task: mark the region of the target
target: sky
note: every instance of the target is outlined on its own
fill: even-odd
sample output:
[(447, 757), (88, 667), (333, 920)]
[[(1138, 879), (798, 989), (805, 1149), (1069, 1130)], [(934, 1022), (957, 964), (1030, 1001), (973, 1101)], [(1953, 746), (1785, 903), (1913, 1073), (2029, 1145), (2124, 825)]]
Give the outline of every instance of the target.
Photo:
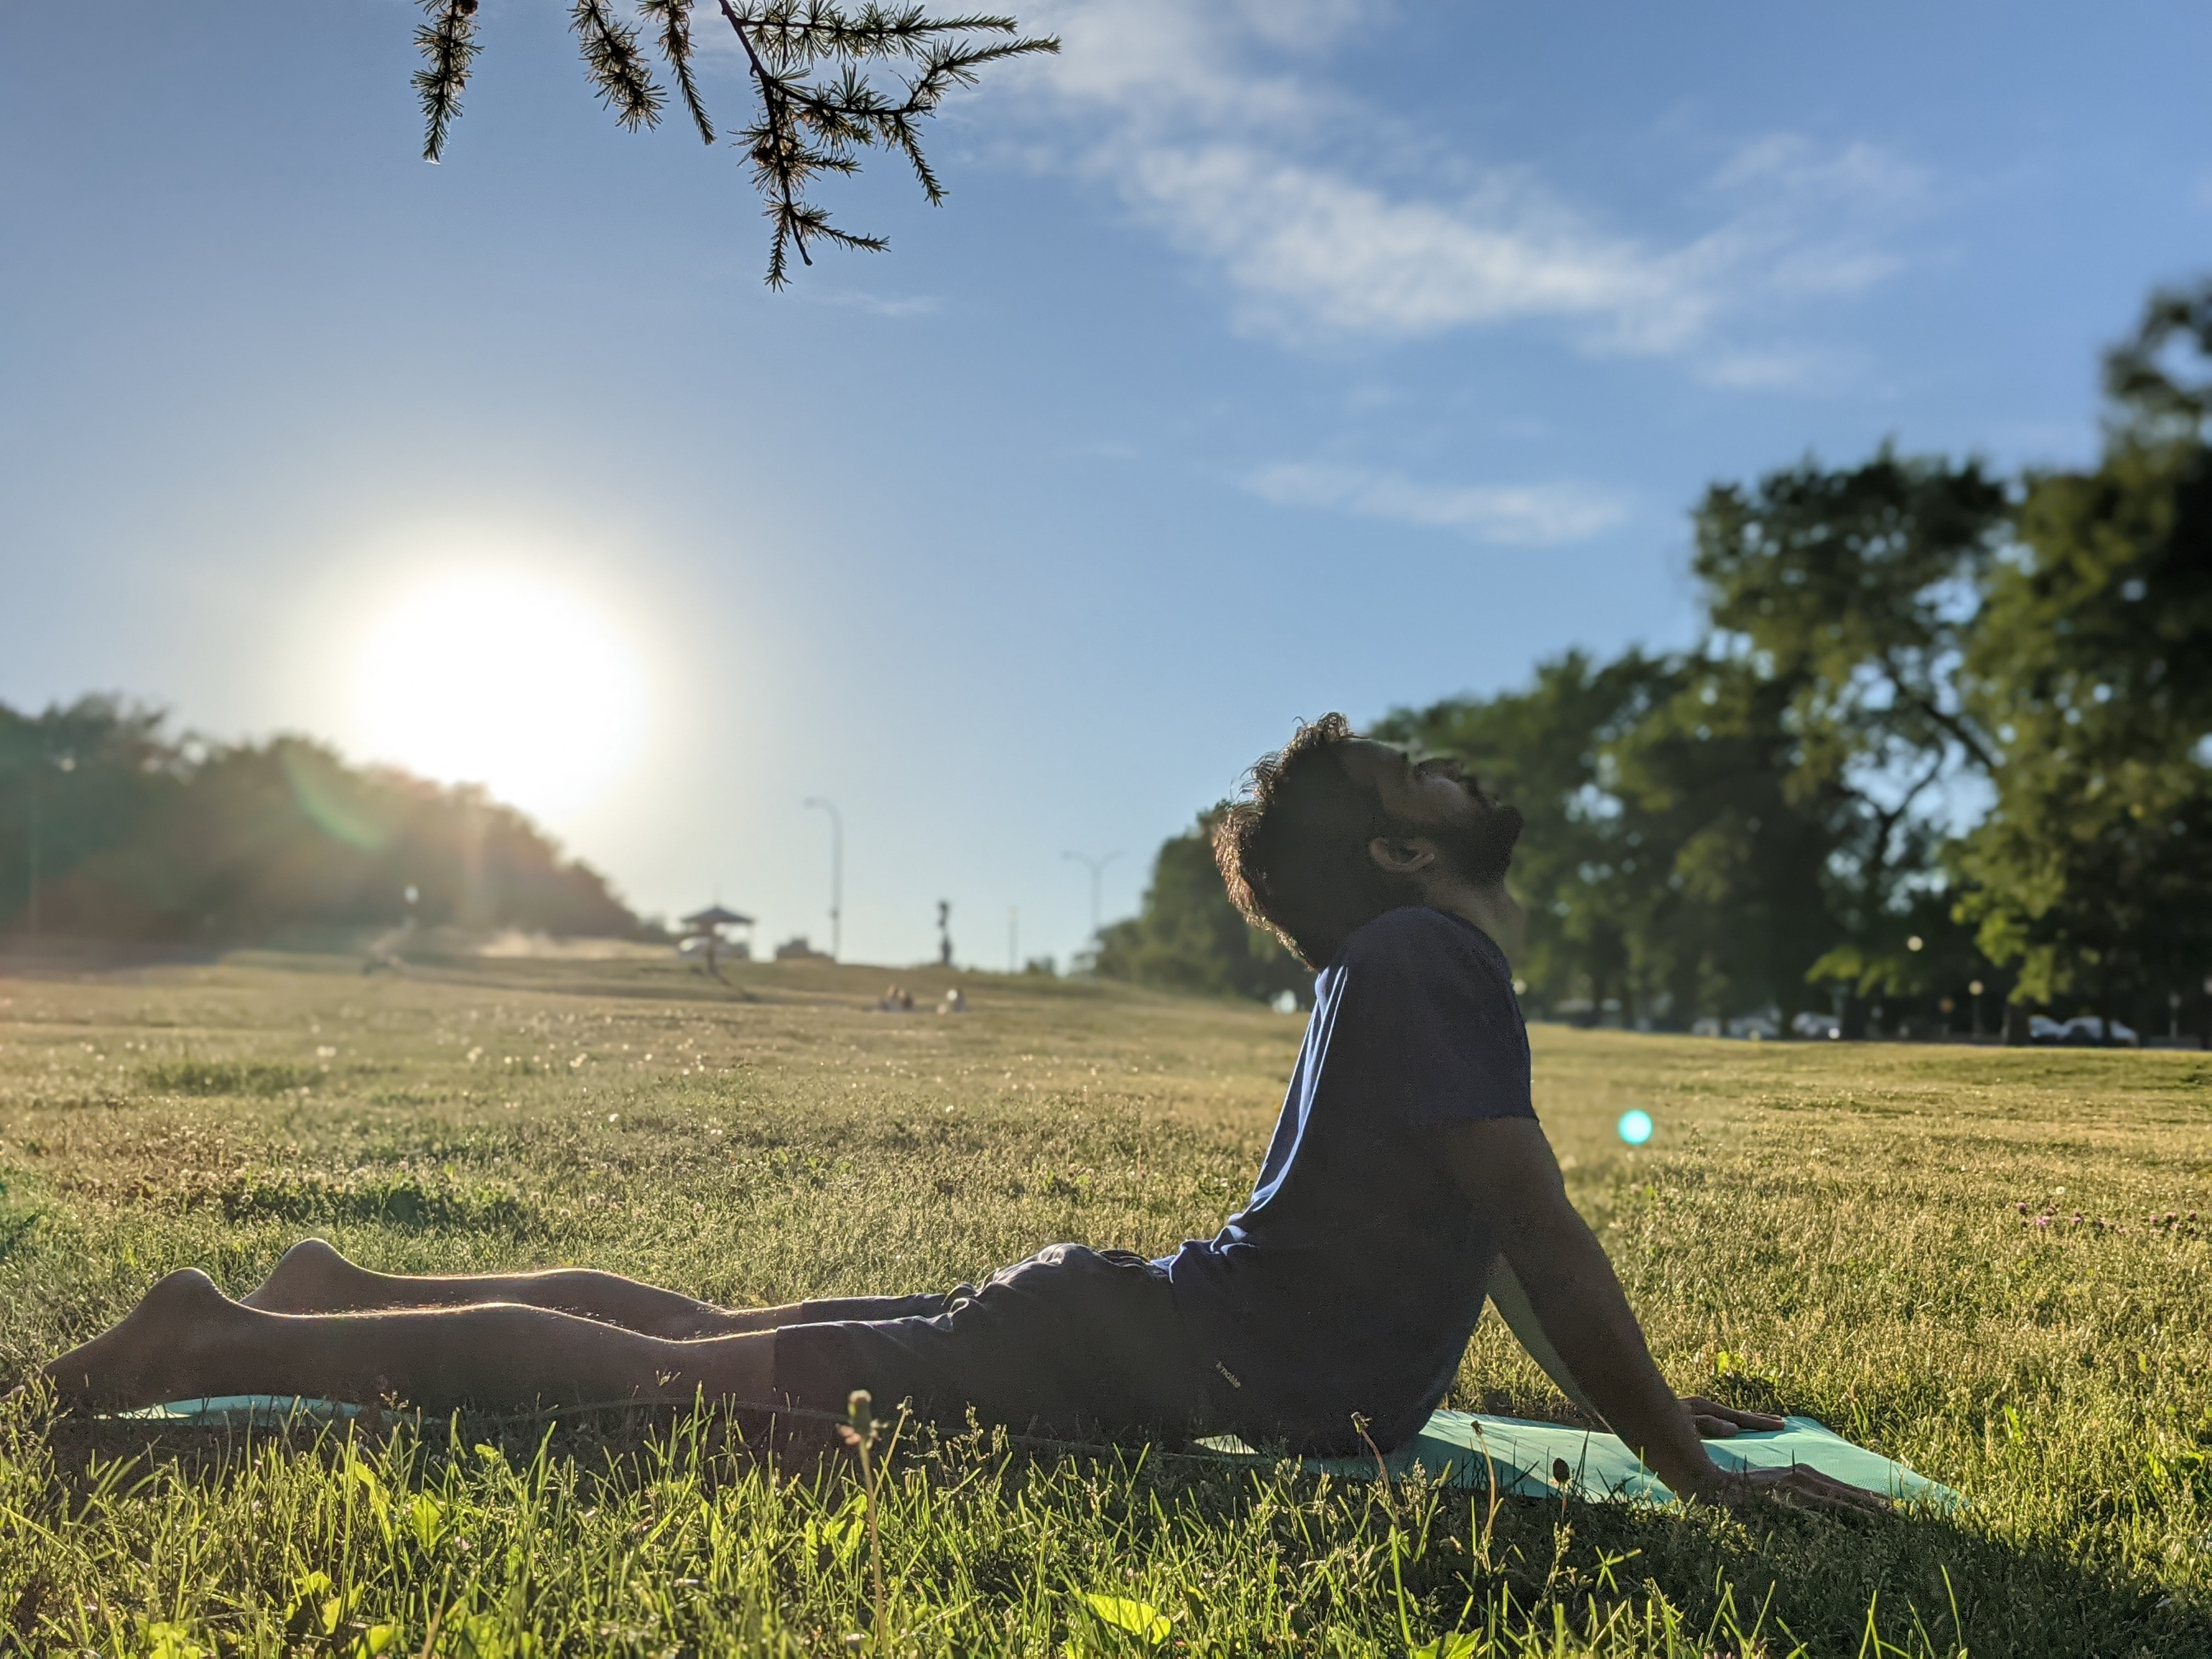
[[(1063, 52), (995, 71), (934, 122), (930, 151), (951, 196), (933, 210), (887, 161), (818, 192), (844, 225), (890, 236), (885, 254), (823, 253), (781, 294), (763, 285), (767, 234), (738, 154), (675, 119), (628, 135), (593, 101), (554, 0), (483, 0), (483, 55), (443, 165), (423, 163), (405, 0), (230, 1), (216, 10), (112, 0), (0, 13), (0, 699), (21, 709), (115, 690), (222, 741), (304, 731), (358, 758), (489, 780), (649, 913), (721, 902), (760, 917), (763, 941), (830, 934), (831, 801), (844, 825), (843, 954), (894, 964), (932, 957), (941, 898), (963, 962), (1073, 953), (1090, 932), (1091, 854), (1109, 921), (1135, 908), (1152, 852), (1307, 716), (1387, 710), (1516, 686), (1547, 655), (1696, 640), (1686, 514), (1709, 483), (1878, 446), (2059, 466), (2094, 453), (2097, 351), (2130, 326), (2148, 288), (2212, 270), (2212, 13), (2194, 3), (1425, 5), (1402, 0), (1048, 0), (1017, 14)], [(741, 61), (700, 15), (705, 92), (726, 129), (750, 118)]]

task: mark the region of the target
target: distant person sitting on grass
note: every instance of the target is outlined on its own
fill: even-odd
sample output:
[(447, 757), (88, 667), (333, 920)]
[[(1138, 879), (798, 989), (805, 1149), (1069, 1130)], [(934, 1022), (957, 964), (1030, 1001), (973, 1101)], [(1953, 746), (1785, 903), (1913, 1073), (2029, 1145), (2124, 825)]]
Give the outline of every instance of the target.
[(1733, 1474), (1715, 1467), (1699, 1441), (1780, 1421), (1674, 1395), (1656, 1368), (1601, 1245), (1572, 1208), (1531, 1103), (1528, 1045), (1507, 965), (1522, 921), (1504, 884), (1521, 818), (1447, 762), (1418, 764), (1329, 715), (1261, 763), (1216, 836), (1220, 868), (1239, 907), (1320, 970), (1304, 1043), (1252, 1199), (1216, 1236), (1160, 1260), (1064, 1243), (949, 1294), (811, 1301), (769, 1310), (728, 1310), (604, 1273), (580, 1269), (482, 1277), (393, 1277), (362, 1270), (315, 1239), (296, 1245), (241, 1304), (192, 1269), (164, 1278), (123, 1322), (46, 1368), (64, 1401), (95, 1409), (246, 1393), (402, 1401), (429, 1411), (617, 1400), (841, 1409), (856, 1388), (943, 1423), (979, 1419), (1062, 1437), (1234, 1432), (1250, 1443), (1340, 1455), (1405, 1443), (1446, 1395), (1488, 1293), (1560, 1385), (1601, 1416), (1677, 1494), (1731, 1502), (1767, 1489), (1814, 1505), (1880, 1505), (1882, 1500), (1806, 1469)]

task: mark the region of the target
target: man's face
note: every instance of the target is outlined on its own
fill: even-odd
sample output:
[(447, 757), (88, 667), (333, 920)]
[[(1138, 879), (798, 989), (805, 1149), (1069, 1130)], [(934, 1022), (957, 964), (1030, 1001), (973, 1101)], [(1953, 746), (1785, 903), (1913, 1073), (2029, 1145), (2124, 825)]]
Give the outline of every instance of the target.
[(1408, 848), (1427, 842), (1436, 851), (1435, 868), (1496, 890), (1500, 908), (1489, 925), (1510, 953), (1519, 949), (1526, 919), (1498, 875), (1483, 873), (1501, 870), (1522, 823), (1517, 810), (1489, 798), (1455, 761), (1439, 758), (1415, 763), (1401, 750), (1362, 738), (1347, 746), (1343, 763), (1353, 782), (1374, 787), (1387, 813), (1401, 825)]
[(1354, 782), (1376, 788), (1387, 813), (1408, 825), (1434, 826), (1440, 842), (1454, 839), (1453, 831), (1464, 835), (1492, 830), (1501, 809), (1453, 759), (1437, 758), (1415, 763), (1403, 750), (1372, 739), (1354, 739), (1343, 750), (1343, 764)]

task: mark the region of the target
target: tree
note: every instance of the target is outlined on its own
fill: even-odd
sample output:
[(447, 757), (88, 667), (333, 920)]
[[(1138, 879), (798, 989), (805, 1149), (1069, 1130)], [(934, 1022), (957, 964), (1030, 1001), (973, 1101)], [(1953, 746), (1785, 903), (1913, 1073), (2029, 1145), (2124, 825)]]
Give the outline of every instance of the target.
[(1616, 832), (1630, 855), (1622, 860), (1626, 922), (1636, 994), (1652, 1021), (1683, 1028), (1698, 1015), (1723, 1018), (1776, 1008), (1787, 1019), (1812, 1003), (1812, 967), (1838, 933), (1826, 877), (1838, 849), (1838, 794), (1832, 787), (1792, 788), (1790, 762), (1796, 743), (1783, 717), (1795, 687), (1734, 656), (1691, 653), (1672, 661), (1668, 692), (1607, 745), (1602, 780), (1620, 805)]
[(436, 786), (391, 769), (349, 769), (330, 749), (301, 738), (279, 738), (264, 744), (213, 746), (165, 736), (165, 715), (111, 698), (91, 698), (33, 717), (0, 708), (0, 924), (118, 939), (252, 939), (283, 927), (390, 926), (406, 918), (586, 935), (636, 935), (644, 927), (592, 869), (569, 860), (523, 815), (471, 787)]
[(1312, 975), (1270, 934), (1249, 925), (1231, 902), (1212, 854), (1212, 832), (1219, 808), (1200, 816), (1194, 829), (1164, 842), (1155, 859), (1152, 877), (1137, 916), (1107, 926), (1099, 934), (1093, 968), (1102, 976), (1182, 991), (1271, 1000), (1286, 989), (1304, 1000), (1310, 999)]
[[(946, 191), (921, 149), (921, 125), (951, 92), (973, 86), (984, 65), (1059, 49), (1055, 38), (1022, 38), (1012, 18), (978, 14), (931, 18), (920, 5), (887, 7), (871, 0), (851, 10), (825, 0), (716, 0), (743, 52), (757, 100), (753, 119), (738, 135), (773, 229), (766, 281), (772, 289), (787, 283), (790, 253), (811, 265), (811, 241), (860, 251), (881, 251), (885, 239), (840, 230), (806, 193), (819, 176), (857, 173), (866, 149), (896, 150), (905, 158), (931, 205), (941, 204)], [(632, 131), (658, 125), (667, 102), (639, 35), (647, 27), (702, 141), (712, 146), (718, 137), (694, 73), (693, 0), (637, 0), (635, 22), (611, 0), (572, 0), (569, 17), (589, 79), (620, 126)], [(425, 117), (424, 159), (441, 161), (477, 55), (478, 0), (417, 0), (428, 20), (416, 31), (425, 66), (412, 77)], [(871, 77), (877, 65), (906, 64), (911, 71), (889, 94)]]
[(2094, 471), (2051, 473), (2031, 480), (2021, 513), (2018, 550), (1996, 566), (1966, 665), (1972, 707), (1998, 740), (1995, 805), (1954, 854), (1966, 887), (1958, 907), (1990, 957), (2020, 965), (2016, 999), (2049, 1002), (2073, 994), (2099, 1013), (2160, 1014), (2166, 994), (2195, 995), (2212, 958), (2212, 282), (2191, 293), (2155, 294), (2135, 337), (2107, 355), (2108, 409), (2103, 459)]
[(1927, 989), (1927, 936), (1943, 919), (1929, 896), (1941, 883), (1942, 827), (1934, 811), (1963, 781), (1987, 775), (1995, 748), (1956, 684), (1979, 610), (1981, 589), (2011, 519), (2006, 489), (1972, 460), (1958, 466), (1941, 458), (1899, 459), (1887, 445), (1860, 467), (1827, 471), (1811, 459), (1766, 475), (1753, 489), (1717, 483), (1697, 508), (1694, 562), (1718, 641), (1751, 675), (1781, 695), (1773, 727), (1790, 739), (1777, 753), (1788, 799), (1825, 820), (1833, 841), (1825, 874), (1836, 942), (1808, 968), (1813, 977), (1844, 982), (1853, 999), (1846, 1019), (1855, 1025), (1863, 998)]

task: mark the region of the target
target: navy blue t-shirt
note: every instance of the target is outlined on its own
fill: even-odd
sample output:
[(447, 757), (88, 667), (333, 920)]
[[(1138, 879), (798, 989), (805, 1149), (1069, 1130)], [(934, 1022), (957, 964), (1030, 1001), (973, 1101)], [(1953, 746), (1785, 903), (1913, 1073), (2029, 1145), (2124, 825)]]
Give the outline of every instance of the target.
[(1495, 1249), (1490, 1227), (1445, 1167), (1437, 1132), (1441, 1126), (1492, 1118), (1533, 1118), (1528, 1039), (1504, 954), (1473, 922), (1439, 910), (1415, 906), (1389, 912), (1355, 931), (1316, 979), (1316, 1006), (1252, 1199), (1211, 1241), (1192, 1241), (1165, 1260), (1178, 1311), (1231, 1421), (1245, 1432), (1326, 1451), (1358, 1451), (1354, 1414), (1384, 1449), (1410, 1439), (1447, 1393), (1481, 1310)]

